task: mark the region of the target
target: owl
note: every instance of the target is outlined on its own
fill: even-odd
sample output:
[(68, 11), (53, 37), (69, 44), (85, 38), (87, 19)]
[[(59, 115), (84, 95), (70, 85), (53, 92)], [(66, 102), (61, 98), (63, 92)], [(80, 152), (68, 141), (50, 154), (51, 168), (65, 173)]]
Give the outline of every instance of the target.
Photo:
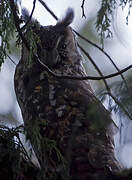
[[(102, 175), (106, 169), (113, 171), (118, 171), (120, 167), (114, 156), (111, 126), (113, 122), (109, 113), (95, 96), (90, 86), (88, 81), (75, 80), (59, 78), (55, 77), (44, 68), (43, 64), (47, 66), (51, 71), (60, 76), (66, 75), (71, 76), (87, 76), (82, 65), (83, 58), (78, 49), (76, 38), (70, 26), (74, 18), (74, 12), (70, 7), (66, 13), (65, 17), (57, 22), (57, 24), (53, 26), (42, 26), (35, 20), (31, 20), (23, 34), (29, 44), (29, 48), (28, 49), (23, 42), (22, 47), (21, 58), (16, 68), (14, 80), (16, 96), (22, 113), (25, 129), (27, 139), (29, 139), (39, 162), (41, 169), (42, 179), (52, 179), (83, 180), (87, 179), (93, 175), (93, 171), (96, 174), (102, 172)], [(32, 49), (31, 52), (28, 50)]]

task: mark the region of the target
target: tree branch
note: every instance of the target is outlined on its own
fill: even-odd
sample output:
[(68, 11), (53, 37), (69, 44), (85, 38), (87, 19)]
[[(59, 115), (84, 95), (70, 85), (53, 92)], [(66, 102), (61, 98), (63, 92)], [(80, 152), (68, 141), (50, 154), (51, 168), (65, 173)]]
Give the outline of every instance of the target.
[(56, 74), (52, 71), (38, 58), (39, 63), (43, 66), (44, 69), (52, 75), (57, 78), (63, 79), (67, 79), (80, 80), (100, 80), (107, 79), (120, 75), (122, 73), (123, 73), (132, 68), (132, 65), (129, 66), (123, 69), (119, 72), (115, 73), (105, 76), (100, 77), (88, 76), (82, 77), (84, 76), (74, 76), (64, 75), (60, 75)]
[(36, 1), (37, 0), (34, 0), (33, 3), (33, 7), (30, 15), (29, 18), (25, 24), (21, 29), (21, 30), (25, 29), (29, 22), (30, 22), (35, 9)]
[[(120, 70), (116, 65), (108, 53), (103, 50), (104, 49), (100, 47), (96, 44), (92, 42), (85, 37), (83, 36), (73, 29), (74, 32), (81, 38), (87, 42), (101, 51), (110, 61), (118, 72), (120, 72)], [(122, 74), (120, 75), (122, 79), (123, 80), (126, 87), (128, 90), (128, 86), (126, 81), (123, 75)]]
[(84, 9), (85, 0), (83, 0), (82, 3), (81, 7), (82, 9), (82, 17), (83, 17), (87, 18), (86, 17)]
[(14, 21), (17, 31), (23, 42), (28, 50), (30, 50), (29, 46), (27, 42), (27, 41), (23, 35), (19, 25), (19, 18), (16, 11), (16, 7), (14, 1), (15, 0), (9, 0), (10, 5), (13, 15)]
[(132, 119), (132, 118), (128, 111), (125, 109), (121, 102), (118, 101), (116, 97), (115, 98), (111, 92), (107, 92), (106, 94), (107, 94), (112, 97), (112, 98), (115, 102), (115, 103), (119, 105), (120, 107), (128, 117), (131, 121)]
[(43, 6), (54, 18), (54, 19), (58, 20), (58, 17), (53, 13), (54, 12), (50, 10), (50, 9), (43, 0), (38, 0)]
[[(120, 75), (124, 82), (127, 88), (128, 88), (127, 83), (123, 75), (121, 74), (124, 72), (120, 71), (119, 69), (116, 65), (112, 59), (104, 50), (94, 43), (84, 37), (77, 32), (73, 29), (74, 32), (80, 37), (92, 45), (97, 48), (105, 54), (111, 62), (118, 72), (117, 76), (118, 75)], [(41, 0), (38, 0), (50, 14), (57, 20), (58, 20), (58, 17), (53, 13), (54, 12), (49, 9), (49, 8), (46, 4), (46, 3)], [(86, 0), (83, 0), (82, 5), (83, 6), (85, 1)], [(100, 79), (91, 79), (94, 80), (102, 80)], [(113, 75), (115, 74), (112, 74), (112, 77), (115, 77)], [(109, 78), (109, 77), (106, 76), (106, 78)], [(127, 68), (129, 69), (132, 67)], [(104, 79), (105, 79), (105, 78), (101, 78)], [(121, 73), (119, 72), (123, 72)]]
[[(97, 65), (93, 60), (89, 54), (89, 53), (84, 50), (79, 44), (80, 43), (77, 44), (78, 46), (81, 50), (88, 58), (95, 68), (101, 77), (103, 77), (103, 73), (102, 73)], [(110, 91), (110, 89), (107, 83), (106, 79), (103, 79), (103, 81), (107, 90)]]

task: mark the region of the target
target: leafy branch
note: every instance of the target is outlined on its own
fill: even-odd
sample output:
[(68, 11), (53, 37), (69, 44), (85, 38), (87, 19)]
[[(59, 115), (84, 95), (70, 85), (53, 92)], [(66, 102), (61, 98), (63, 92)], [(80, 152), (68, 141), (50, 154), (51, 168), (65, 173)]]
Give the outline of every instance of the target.
[(128, 8), (128, 13), (126, 19), (126, 24), (128, 24), (128, 19), (130, 15), (130, 11), (132, 6), (132, 1), (130, 0), (120, 0), (120, 2), (115, 0), (102, 0), (101, 2), (101, 6), (99, 11), (98, 11), (96, 23), (96, 27), (98, 32), (101, 39), (101, 43), (103, 46), (104, 48), (104, 40), (105, 38), (109, 38), (112, 37), (112, 33), (113, 34), (110, 28), (111, 27), (112, 17), (113, 14), (115, 9), (116, 9), (120, 6), (121, 6), (123, 10), (125, 6), (126, 8), (126, 5), (130, 6)]
[[(13, 39), (15, 31), (15, 27), (12, 13), (9, 3), (9, 1), (7, 0), (3, 0), (5, 1), (0, 1), (0, 36), (1, 40), (0, 45), (0, 67), (1, 65), (4, 61), (4, 60), (7, 56), (7, 52), (11, 53), (10, 52), (11, 50), (10, 46), (11, 48), (10, 41), (12, 37)], [(16, 8), (16, 13), (18, 13), (18, 11)]]

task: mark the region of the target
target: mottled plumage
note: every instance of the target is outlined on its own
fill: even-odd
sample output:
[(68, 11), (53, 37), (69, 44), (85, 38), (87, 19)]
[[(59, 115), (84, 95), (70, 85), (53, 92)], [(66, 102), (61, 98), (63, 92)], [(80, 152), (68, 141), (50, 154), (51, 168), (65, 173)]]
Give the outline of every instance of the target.
[[(59, 179), (63, 180), (65, 176), (69, 180), (84, 180), (93, 175), (93, 171), (96, 173), (103, 171), (107, 169), (114, 171), (120, 169), (119, 165), (115, 159), (113, 153), (113, 144), (112, 140), (113, 132), (109, 130), (112, 123), (112, 120), (109, 113), (97, 99), (94, 95), (88, 82), (89, 81), (81, 81), (56, 78), (44, 70), (42, 66), (38, 61), (36, 56), (33, 56), (30, 65), (29, 64), (30, 54), (23, 43), (22, 52), (22, 57), (16, 68), (15, 77), (15, 86), (16, 94), (22, 113), (27, 134), (27, 138), (29, 138), (31, 142), (41, 167), (43, 170), (43, 178)], [(55, 73), (62, 75), (86, 76), (82, 63), (82, 57), (77, 47), (77, 42), (70, 26), (69, 26), (73, 19), (74, 15), (73, 10), (69, 9), (65, 17), (54, 26), (37, 26), (32, 24), (32, 31), (39, 37), (39, 41), (37, 43), (37, 54), (40, 60), (48, 66)], [(28, 39), (27, 35), (24, 36)], [(59, 156), (61, 152), (62, 156)]]

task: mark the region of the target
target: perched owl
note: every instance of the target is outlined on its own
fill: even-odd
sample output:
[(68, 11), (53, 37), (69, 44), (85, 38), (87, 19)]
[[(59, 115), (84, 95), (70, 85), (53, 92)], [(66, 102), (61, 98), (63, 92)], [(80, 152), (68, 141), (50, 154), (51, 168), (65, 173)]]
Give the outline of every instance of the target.
[(76, 39), (71, 27), (69, 25), (72, 23), (74, 16), (73, 10), (69, 8), (66, 13), (65, 17), (54, 26), (42, 26), (32, 20), (27, 27), (27, 31), (23, 33), (33, 51), (30, 53), (23, 42), (22, 48), (21, 59), (16, 68), (14, 80), (15, 80), (15, 88), (17, 99), (21, 109), (24, 122), (27, 139), (30, 140), (40, 165), (43, 179), (78, 180), (85, 180), (97, 173), (104, 172), (107, 168), (111, 171), (116, 171), (120, 169), (120, 166), (114, 157), (112, 137), (113, 134), (110, 128), (112, 121), (109, 113), (94, 95), (88, 82), (88, 81), (73, 80), (54, 77), (50, 73), (45, 70), (40, 61), (56, 74), (60, 75), (79, 76), (86, 76), (82, 63), (82, 57), (78, 49)]

